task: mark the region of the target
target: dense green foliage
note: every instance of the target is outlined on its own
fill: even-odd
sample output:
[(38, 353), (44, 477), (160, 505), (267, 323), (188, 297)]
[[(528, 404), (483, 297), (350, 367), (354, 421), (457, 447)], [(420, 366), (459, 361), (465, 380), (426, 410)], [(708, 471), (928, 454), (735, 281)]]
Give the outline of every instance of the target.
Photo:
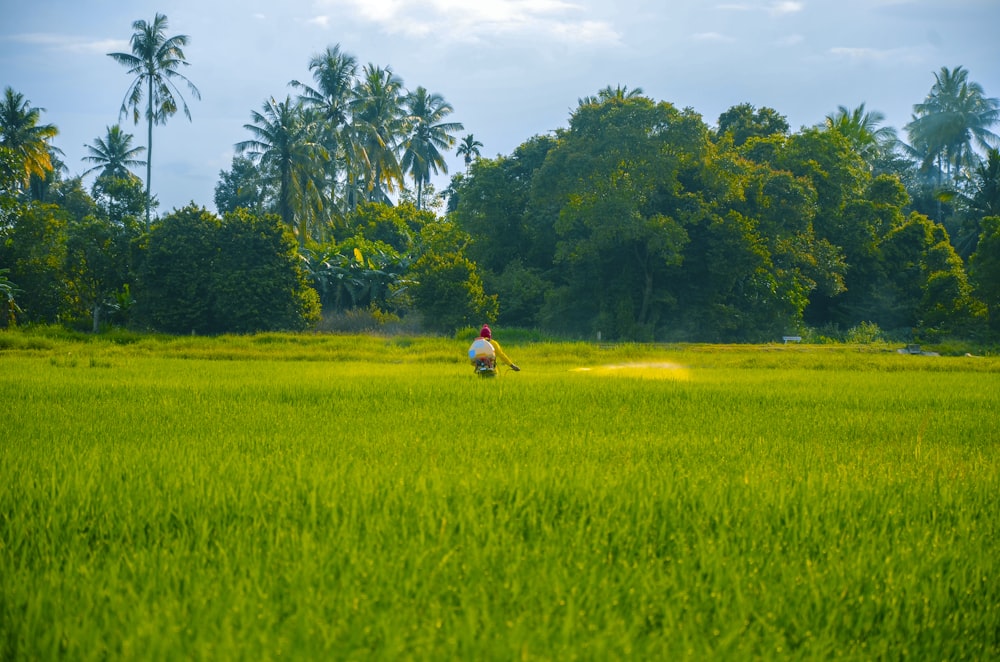
[(289, 229), (273, 216), (253, 216), (241, 210), (227, 214), (222, 219), (192, 206), (178, 211), (159, 221), (146, 236), (136, 287), (138, 324), (170, 333), (215, 333), (306, 328), (319, 317), (318, 294), (308, 285), (299, 263), (295, 240)]
[[(735, 110), (715, 135), (696, 114), (641, 97), (583, 103), (555, 139), (534, 139), (507, 157), (477, 161), (455, 185), (454, 220), (474, 238), (469, 250), (482, 270), (485, 286), (499, 293), (501, 322), (511, 326), (534, 326), (591, 337), (752, 341), (779, 337), (805, 327), (846, 329), (871, 322), (898, 336), (983, 338), (987, 312), (969, 285), (962, 260), (956, 254), (943, 226), (908, 208), (910, 200), (898, 176), (875, 173), (868, 163), (881, 144), (844, 119), (826, 129), (804, 129), (796, 134), (766, 133), (771, 125), (761, 121), (757, 134), (745, 127), (737, 145), (732, 128), (738, 121), (752, 128), (748, 107)], [(928, 239), (899, 246), (907, 228), (916, 228)]]
[[(696, 112), (618, 85), (580, 99), (566, 126), (527, 140), (507, 156), (481, 159), (481, 143), (468, 133), (458, 145), (467, 169), (453, 177), (443, 199), (430, 183), (431, 175), (447, 172), (445, 155), (464, 126), (448, 119), (454, 109), (441, 95), (418, 86), (409, 91), (391, 67), (363, 65), (336, 44), (308, 61), (312, 82), (290, 81), (298, 96), (270, 97), (244, 126), (251, 138), (237, 143), (231, 171), (221, 171), (214, 200), (221, 215), (188, 237), (192, 253), (173, 261), (160, 245), (163, 220), (190, 212), (176, 209), (152, 223), (149, 161), (116, 124), (92, 145), (87, 159), (100, 174), (88, 194), (78, 179), (61, 181), (55, 127), (41, 123), (41, 111), (10, 88), (0, 104), (0, 262), (9, 284), (3, 324), (57, 322), (100, 329), (108, 323), (187, 333), (297, 329), (319, 318), (295, 285), (290, 262), (299, 261), (327, 319), (361, 313), (443, 334), (486, 321), (568, 337), (607, 340), (757, 342), (809, 333), (844, 339), (859, 329), (874, 328), (894, 339), (927, 342), (951, 337), (985, 344), (996, 340), (997, 312), (991, 266), (998, 258), (987, 220), (1000, 210), (1000, 139), (994, 131), (1000, 108), (961, 67), (940, 70), (901, 140), (878, 111), (840, 106), (816, 125), (793, 131), (778, 110), (743, 103), (724, 111), (712, 127)], [(133, 53), (111, 53), (135, 75), (123, 106), (137, 120), (144, 106), (149, 133), (179, 107), (168, 81), (180, 76), (187, 36), (166, 37), (164, 15), (134, 24)], [(276, 242), (243, 244), (271, 213), (297, 238), (296, 261)], [(146, 164), (146, 193), (127, 168)], [(212, 270), (254, 270), (249, 279)], [(286, 265), (275, 273), (260, 265), (272, 262)], [(146, 228), (135, 222), (145, 208)]]
[(979, 242), (980, 247), (972, 258), (971, 267), (972, 277), (976, 285), (976, 289), (989, 309), (990, 313), (990, 318), (994, 331), (1000, 331), (1000, 216), (989, 216), (982, 219), (983, 232)]
[(413, 296), (415, 303), (427, 316), (425, 323), (429, 329), (444, 332), (477, 324), (480, 320), (493, 320), (496, 315), (496, 298), (486, 296), (473, 264), (467, 259), (457, 254), (440, 255), (431, 253), (421, 257), (414, 266), (413, 273), (417, 282)]
[(492, 659), (991, 659), (1000, 655), (998, 532), (1000, 366), (995, 358), (906, 357), (871, 346), (644, 347), (504, 343), (524, 370), (489, 381), (475, 379), (464, 362), (465, 343), (426, 339), (276, 335), (207, 338), (118, 335), (67, 341), (59, 335), (0, 333), (0, 388), (8, 430), (0, 460), (0, 654), (1, 658)]
[(20, 207), (12, 222), (5, 229), (3, 242), (0, 246), (0, 265), (9, 270), (8, 278), (15, 284), (19, 291), (18, 298), (22, 321), (54, 321), (69, 304), (62, 269), (66, 254), (66, 228), (68, 224), (68, 214), (57, 206), (40, 203), (32, 203)]

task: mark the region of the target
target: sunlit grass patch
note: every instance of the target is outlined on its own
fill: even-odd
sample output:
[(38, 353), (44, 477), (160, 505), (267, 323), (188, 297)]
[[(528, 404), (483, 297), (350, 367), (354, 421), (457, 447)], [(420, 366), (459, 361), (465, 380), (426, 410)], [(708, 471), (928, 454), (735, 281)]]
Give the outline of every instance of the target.
[(686, 367), (672, 362), (653, 361), (610, 364), (591, 367), (581, 367), (573, 368), (572, 372), (598, 376), (627, 377), (645, 379), (665, 379), (683, 381), (690, 379), (690, 370)]

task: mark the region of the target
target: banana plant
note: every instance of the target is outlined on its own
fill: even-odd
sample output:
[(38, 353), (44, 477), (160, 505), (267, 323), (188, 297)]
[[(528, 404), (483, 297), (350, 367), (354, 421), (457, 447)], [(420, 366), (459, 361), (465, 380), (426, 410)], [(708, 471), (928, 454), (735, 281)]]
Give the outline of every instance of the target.
[(16, 314), (22, 312), (16, 301), (16, 297), (21, 291), (8, 277), (9, 269), (0, 269), (0, 328), (6, 328), (16, 323)]

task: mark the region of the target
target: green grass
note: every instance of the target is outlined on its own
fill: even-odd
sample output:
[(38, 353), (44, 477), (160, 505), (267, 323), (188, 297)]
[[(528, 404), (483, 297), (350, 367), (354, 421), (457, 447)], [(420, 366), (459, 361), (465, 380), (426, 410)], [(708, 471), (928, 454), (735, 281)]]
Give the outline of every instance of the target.
[(988, 659), (1000, 656), (1000, 431), (1000, 359), (903, 356), (862, 346), (651, 347), (504, 343), (523, 371), (478, 381), (463, 360), (466, 343), (441, 339), (269, 335), (219, 338), (130, 337), (124, 341), (0, 333), (0, 398), (4, 413), (0, 468), (0, 659), (676, 659)]

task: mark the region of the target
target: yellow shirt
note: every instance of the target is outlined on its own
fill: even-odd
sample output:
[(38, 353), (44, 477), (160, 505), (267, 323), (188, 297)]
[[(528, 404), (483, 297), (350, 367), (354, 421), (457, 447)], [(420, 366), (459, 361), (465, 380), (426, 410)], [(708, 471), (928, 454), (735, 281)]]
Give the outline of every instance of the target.
[(513, 362), (511, 360), (503, 351), (500, 346), (498, 342), (491, 338), (488, 339), (488, 341), (493, 347), (496, 353), (496, 357), (509, 366), (513, 366)]

